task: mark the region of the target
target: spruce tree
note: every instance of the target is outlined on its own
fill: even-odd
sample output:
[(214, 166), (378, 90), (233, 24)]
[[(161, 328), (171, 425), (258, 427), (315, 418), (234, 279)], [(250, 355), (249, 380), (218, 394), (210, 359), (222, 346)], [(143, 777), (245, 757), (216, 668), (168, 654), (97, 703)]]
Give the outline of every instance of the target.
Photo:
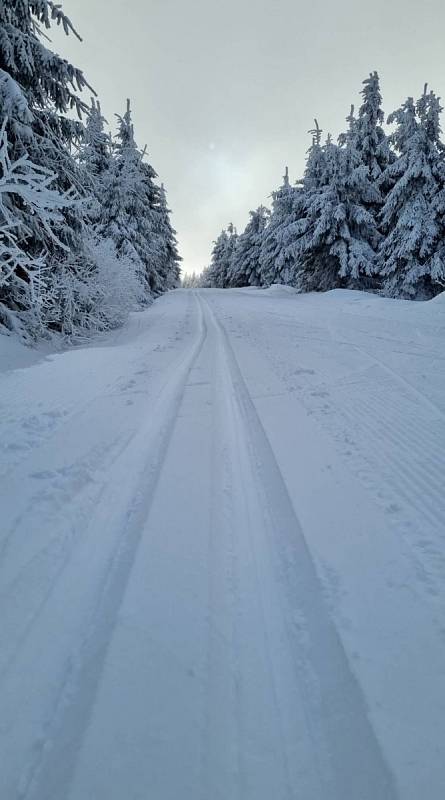
[[(299, 285), (303, 290), (324, 290), (349, 285), (364, 275), (370, 277), (376, 273), (376, 253), (379, 241), (379, 235), (372, 212), (368, 208), (370, 204), (378, 201), (379, 195), (369, 178), (368, 172), (353, 144), (353, 134), (341, 146), (334, 145), (329, 138), (323, 149), (323, 171), (318, 178), (319, 184), (304, 194), (304, 214), (297, 228), (297, 236), (293, 245), (292, 252), (300, 268)], [(354, 125), (352, 115), (350, 119), (351, 135)]]
[(159, 205), (157, 229), (160, 242), (159, 246), (160, 254), (160, 266), (159, 270), (162, 276), (162, 291), (177, 288), (180, 284), (180, 268), (181, 258), (178, 251), (178, 245), (176, 237), (176, 231), (173, 229), (170, 218), (170, 211), (167, 205), (166, 194), (164, 184), (161, 184), (159, 198)]
[[(67, 34), (76, 32), (60, 7), (47, 0), (21, 0), (16, 2), (0, 2), (0, 112), (5, 121), (10, 163), (15, 163), (24, 158), (54, 176), (51, 187), (63, 197), (74, 188), (81, 191), (82, 185), (79, 170), (70, 150), (80, 142), (83, 132), (83, 125), (66, 114), (74, 109), (79, 116), (88, 109), (77, 95), (87, 84), (82, 72), (67, 61), (49, 50), (41, 29), (50, 27), (53, 22), (62, 26)], [(79, 203), (61, 204), (62, 210), (50, 233), (19, 195), (15, 194), (9, 197), (9, 211), (27, 233), (22, 245), (29, 259), (43, 258), (45, 264), (46, 286), (48, 290), (56, 279), (56, 272), (66, 260), (68, 251), (80, 255), (82, 251), (82, 210)], [(0, 288), (0, 300), (5, 304), (12, 302), (17, 311), (29, 316), (32, 292), (22, 292), (14, 298), (9, 290), (8, 298)]]
[(268, 286), (274, 283), (281, 283), (286, 284), (291, 283), (294, 275), (294, 260), (287, 257), (285, 249), (285, 237), (290, 225), (295, 221), (294, 209), (296, 204), (296, 197), (301, 188), (290, 185), (288, 167), (286, 167), (282, 186), (272, 194), (272, 210), (263, 234), (260, 256), (260, 279), (262, 285)]
[(425, 87), (424, 93), (416, 105), (411, 97), (401, 107), (387, 118), (389, 123), (396, 123), (396, 129), (390, 138), (398, 154), (397, 160), (387, 168), (381, 177), (381, 182), (391, 186), (382, 211), (382, 225), (386, 235), (380, 251), (381, 274), (385, 293), (394, 296), (413, 298), (427, 298), (442, 290), (445, 273), (443, 255), (443, 227), (444, 147), (440, 139), (441, 128), (439, 119), (442, 109), (438, 98)]
[(16, 0), (16, 2), (0, 2), (0, 73), (3, 101), (9, 100), (7, 132), (12, 159), (21, 156), (26, 152), (34, 157), (36, 149), (41, 157), (54, 163), (44, 163), (44, 167), (53, 169), (60, 164), (57, 154), (62, 153), (62, 164), (64, 160), (60, 144), (70, 145), (82, 137), (83, 126), (66, 115), (68, 111), (75, 111), (79, 117), (89, 110), (77, 94), (88, 85), (82, 71), (47, 48), (47, 39), (43, 40), (42, 28), (49, 29), (54, 23), (62, 27), (67, 35), (71, 33), (80, 38), (62, 8), (49, 0)]
[(221, 288), (227, 288), (230, 284), (230, 278), (233, 258), (238, 236), (233, 223), (229, 223), (227, 230), (223, 230), (215, 241), (212, 251), (211, 262), (207, 269), (204, 272), (206, 285), (210, 287)]
[(357, 119), (354, 128), (354, 145), (362, 160), (369, 171), (369, 177), (371, 181), (378, 181), (382, 173), (394, 159), (387, 136), (382, 126), (384, 119), (384, 113), (381, 107), (382, 101), (378, 72), (374, 71), (363, 82), (364, 87), (362, 91), (363, 102), (359, 110)]
[(238, 239), (238, 234), (236, 229), (232, 222), (230, 222), (227, 229), (227, 243), (222, 266), (222, 270), (224, 278), (223, 283), (224, 288), (229, 287), (230, 274)]
[(279, 230), (279, 251), (277, 255), (275, 278), (281, 278), (282, 282), (293, 285), (298, 282), (302, 288), (306, 288), (301, 279), (304, 270), (308, 275), (310, 271), (308, 259), (303, 260), (303, 252), (310, 226), (308, 211), (312, 200), (326, 180), (326, 152), (321, 143), (322, 130), (315, 118), (315, 127), (308, 132), (312, 138), (311, 145), (308, 151), (305, 171), (303, 179), (298, 182), (289, 199), (291, 203), (291, 209), (285, 215)]
[(229, 286), (235, 287), (246, 286), (261, 286), (261, 275), (260, 256), (264, 233), (268, 218), (269, 212), (263, 205), (256, 210), (250, 212), (250, 219), (244, 231), (237, 239), (230, 265), (227, 282)]
[(118, 115), (118, 129), (112, 164), (106, 175), (102, 209), (102, 216), (97, 233), (105, 239), (110, 238), (114, 243), (118, 256), (128, 259), (132, 262), (144, 289), (140, 301), (147, 302), (158, 287), (157, 260), (158, 255), (152, 201), (153, 190), (151, 168), (143, 164), (143, 155), (137, 148), (131, 116), (130, 102), (128, 99), (126, 112), (122, 117)]
[(228, 235), (226, 230), (222, 230), (214, 243), (211, 256), (211, 261), (206, 271), (205, 279), (208, 286), (215, 288), (224, 288), (226, 285), (226, 277), (227, 269), (231, 262), (227, 263), (228, 241)]
[[(79, 150), (79, 162), (84, 171), (83, 178), (83, 182), (88, 186), (90, 183), (94, 190), (96, 181), (100, 184), (101, 180), (110, 168), (112, 159), (112, 148), (110, 136), (105, 130), (105, 119), (102, 115), (101, 110), (100, 103), (93, 98), (91, 99), (91, 107), (86, 121), (85, 130), (81, 146)], [(103, 187), (99, 189), (102, 191)]]
[[(10, 159), (5, 119), (0, 132), (0, 330), (3, 325), (27, 338), (41, 334), (44, 322), (44, 305), (50, 279), (44, 253), (34, 254), (28, 245), (33, 233), (26, 222), (28, 216), (32, 216), (45, 232), (46, 236), (63, 252), (64, 246), (57, 238), (55, 231), (60, 225), (63, 210), (73, 202), (68, 193), (63, 196), (54, 186), (57, 177), (37, 164), (33, 164), (25, 153), (15, 162)], [(27, 213), (16, 213), (19, 206), (26, 208)]]
[[(349, 121), (349, 131), (338, 140), (344, 147), (355, 153), (355, 159), (357, 163), (361, 162), (367, 169), (367, 177), (372, 186), (372, 194), (367, 200), (364, 196), (359, 200), (363, 207), (374, 217), (375, 234), (369, 239), (371, 246), (375, 252), (378, 248), (381, 240), (380, 223), (380, 213), (385, 197), (385, 185), (381, 180), (381, 176), (386, 169), (395, 159), (394, 153), (391, 149), (389, 140), (382, 126), (384, 119), (384, 114), (381, 106), (382, 100), (378, 73), (374, 71), (363, 82), (363, 88), (362, 93), (363, 100), (356, 119), (352, 106)], [(371, 270), (361, 269), (358, 275), (353, 276), (349, 285), (353, 288), (369, 289), (378, 287), (379, 281), (375, 267)]]

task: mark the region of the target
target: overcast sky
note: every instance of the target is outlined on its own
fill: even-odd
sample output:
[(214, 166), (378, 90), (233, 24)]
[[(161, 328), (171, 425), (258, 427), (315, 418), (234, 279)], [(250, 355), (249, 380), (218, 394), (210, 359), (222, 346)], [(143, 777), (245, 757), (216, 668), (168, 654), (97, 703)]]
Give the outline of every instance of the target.
[(324, 132), (339, 135), (351, 103), (358, 105), (361, 82), (371, 70), (379, 70), (386, 114), (396, 108), (409, 95), (419, 96), (426, 80), (439, 95), (445, 93), (445, 0), (336, 0), (224, 0), (131, 0), (64, 0), (63, 7), (83, 38), (82, 43), (53, 34), (56, 49), (82, 68), (100, 97), (105, 116), (114, 124), (114, 112), (123, 112), (126, 98), (131, 97), (138, 145), (148, 144), (150, 160), (165, 183), (186, 271), (201, 270), (208, 262), (213, 239), (230, 220), (242, 231), (250, 209), (267, 202), (270, 192), (280, 184), (285, 164), (289, 165), (292, 181), (301, 176), (310, 139), (307, 134), (316, 115)]

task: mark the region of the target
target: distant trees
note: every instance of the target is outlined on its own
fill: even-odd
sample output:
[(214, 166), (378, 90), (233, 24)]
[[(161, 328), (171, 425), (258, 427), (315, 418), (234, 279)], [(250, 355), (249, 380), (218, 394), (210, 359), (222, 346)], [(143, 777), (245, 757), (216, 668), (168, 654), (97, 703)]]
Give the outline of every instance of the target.
[(232, 223), (229, 223), (227, 230), (222, 230), (220, 234), (214, 243), (210, 265), (205, 272), (203, 279), (204, 284), (218, 288), (226, 288), (230, 286), (231, 266), (238, 236), (237, 232)]
[[(78, 35), (60, 7), (49, 0), (23, 0), (0, 4), (0, 328), (14, 330), (26, 338), (34, 338), (52, 330), (72, 336), (121, 324), (128, 310), (150, 302), (154, 296), (178, 284), (180, 259), (163, 187), (157, 185), (155, 172), (135, 143), (129, 104), (123, 117), (118, 118), (118, 131), (114, 141), (106, 130), (99, 102), (93, 99), (90, 109), (78, 95), (88, 85), (82, 71), (48, 49), (42, 29), (61, 24), (66, 34)], [(77, 121), (68, 114), (77, 111)]]
[(181, 284), (182, 288), (186, 289), (190, 289), (197, 288), (201, 287), (202, 281), (202, 274), (194, 272), (192, 273), (187, 273), (183, 276)]
[(442, 110), (438, 98), (426, 88), (417, 103), (411, 98), (387, 119), (395, 127), (390, 134), (385, 132), (378, 73), (373, 71), (363, 83), (362, 102), (356, 117), (353, 106), (347, 119), (348, 127), (335, 144), (330, 136), (322, 143), (322, 132), (316, 120), (303, 178), (294, 185), (290, 184), (287, 167), (282, 186), (272, 193), (272, 211), (250, 212), (251, 219), (229, 257), (224, 231), (215, 244), (210, 267), (203, 273), (206, 285), (225, 287), (285, 283), (296, 286), (300, 291), (322, 291), (338, 287), (378, 290), (389, 296), (411, 298), (430, 298), (445, 288), (445, 146), (441, 140), (440, 115)]

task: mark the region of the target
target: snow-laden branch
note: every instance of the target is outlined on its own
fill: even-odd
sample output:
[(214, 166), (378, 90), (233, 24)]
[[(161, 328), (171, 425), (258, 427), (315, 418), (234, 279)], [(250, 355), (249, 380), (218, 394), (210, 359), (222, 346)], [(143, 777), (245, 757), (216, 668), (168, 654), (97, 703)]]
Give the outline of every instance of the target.
[(73, 204), (73, 199), (69, 193), (63, 194), (51, 188), (56, 176), (46, 169), (33, 163), (26, 154), (12, 163), (8, 150), (8, 139), (6, 131), (7, 117), (0, 130), (0, 287), (7, 285), (13, 279), (28, 282), (32, 294), (36, 272), (40, 274), (45, 264), (44, 254), (31, 255), (24, 246), (31, 233), (30, 219), (36, 216), (39, 223), (57, 246), (67, 252), (68, 248), (62, 243), (53, 230), (54, 226), (64, 221), (60, 210)]

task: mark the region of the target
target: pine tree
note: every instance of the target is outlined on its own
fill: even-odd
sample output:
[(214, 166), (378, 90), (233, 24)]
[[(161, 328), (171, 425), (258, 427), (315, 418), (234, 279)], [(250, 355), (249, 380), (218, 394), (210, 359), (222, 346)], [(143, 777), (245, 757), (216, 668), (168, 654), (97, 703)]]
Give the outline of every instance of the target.
[(244, 231), (237, 239), (227, 276), (227, 282), (230, 287), (249, 286), (261, 286), (261, 277), (260, 256), (264, 232), (270, 212), (262, 205), (256, 210), (250, 212), (250, 219)]
[(391, 186), (382, 211), (382, 225), (386, 235), (380, 251), (381, 274), (384, 280), (384, 292), (390, 295), (412, 298), (426, 298), (442, 290), (445, 274), (442, 243), (444, 238), (443, 227), (444, 147), (440, 139), (441, 132), (439, 118), (442, 110), (438, 98), (425, 87), (424, 94), (416, 104), (409, 97), (402, 107), (389, 116), (388, 121), (398, 126), (390, 138), (399, 155), (396, 161), (387, 167), (381, 178), (381, 182)]

